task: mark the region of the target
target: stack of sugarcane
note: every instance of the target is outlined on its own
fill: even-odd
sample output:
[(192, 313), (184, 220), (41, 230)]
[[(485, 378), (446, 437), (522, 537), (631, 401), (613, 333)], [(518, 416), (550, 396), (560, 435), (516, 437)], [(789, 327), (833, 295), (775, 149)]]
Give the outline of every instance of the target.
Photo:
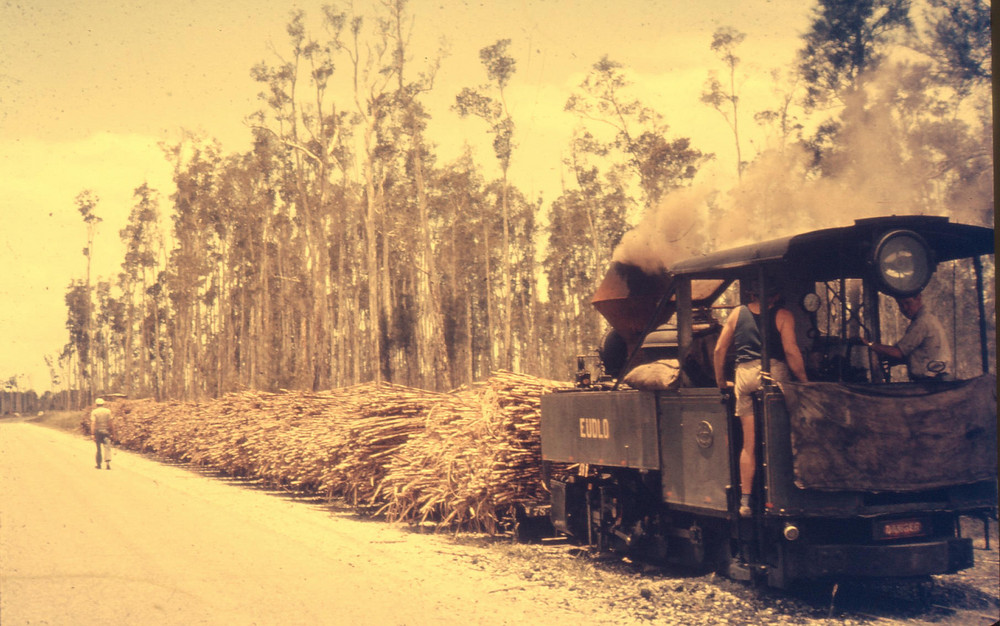
[(392, 459), (377, 496), (386, 502), (382, 509), (389, 519), (419, 522), (433, 521), (442, 526), (458, 527), (495, 533), (501, 520), (515, 505), (546, 500), (540, 472), (540, 395), (566, 385), (519, 374), (500, 372), (479, 388), (450, 396), (432, 409), (426, 429), (409, 440)]
[(410, 437), (424, 429), (427, 413), (443, 398), (442, 394), (383, 383), (379, 386), (371, 386), (366, 393), (355, 396), (356, 412), (344, 425), (343, 448), (338, 456), (339, 462), (323, 473), (321, 480), (323, 491), (328, 497), (339, 496), (355, 506), (367, 506), (375, 503), (376, 488), (384, 476), (388, 461)]
[[(303, 485), (307, 470), (291, 452), (307, 453), (321, 445), (322, 437), (333, 430), (337, 422), (337, 409), (340, 405), (335, 399), (313, 394), (245, 392), (237, 394), (230, 394), (215, 401), (200, 405), (198, 413), (192, 417), (197, 423), (196, 428), (190, 430), (194, 439), (190, 456), (192, 462), (217, 468), (236, 476), (259, 477), (274, 485)], [(303, 442), (302, 449), (298, 450), (286, 447), (288, 440)]]
[(116, 417), (116, 438), (122, 446), (220, 470), (230, 475), (264, 479), (268, 484), (341, 498), (358, 507), (384, 511), (391, 520), (432, 521), (447, 526), (496, 532), (499, 520), (515, 504), (545, 499), (540, 476), (540, 395), (564, 384), (502, 371), (475, 389), (444, 395), (395, 385), (367, 383), (323, 393), (245, 391), (206, 402), (155, 402), (151, 400), (118, 401), (110, 405)]
[(370, 383), (322, 393), (283, 392), (273, 393), (246, 391), (203, 403), (157, 403), (150, 400), (122, 401), (111, 404), (116, 417), (116, 438), (123, 446), (218, 469), (230, 475), (263, 478), (269, 483), (336, 496), (349, 496), (358, 503), (367, 503), (382, 474), (385, 458), (413, 432), (423, 428), (425, 414), (440, 395), (390, 384), (375, 385)]
[(115, 437), (119, 445), (129, 448), (156, 453), (173, 458), (180, 458), (175, 455), (176, 441), (169, 433), (180, 428), (179, 423), (187, 420), (196, 405), (189, 403), (170, 402), (166, 403), (158, 403), (151, 399), (133, 400), (112, 403), (111, 408), (115, 417)]

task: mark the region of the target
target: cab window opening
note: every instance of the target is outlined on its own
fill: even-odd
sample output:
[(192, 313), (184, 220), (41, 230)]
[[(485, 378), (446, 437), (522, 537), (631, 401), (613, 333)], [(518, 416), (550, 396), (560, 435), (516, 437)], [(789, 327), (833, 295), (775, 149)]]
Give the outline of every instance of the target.
[[(807, 351), (807, 367), (816, 380), (843, 380), (847, 382), (877, 382), (872, 369), (875, 365), (868, 357), (864, 339), (872, 339), (888, 345), (895, 345), (904, 335), (910, 323), (900, 310), (895, 298), (875, 289), (874, 285), (861, 279), (846, 279), (814, 283), (814, 293), (819, 297), (819, 306), (813, 314), (797, 307), (805, 318), (805, 341), (800, 342)], [(983, 305), (985, 316), (985, 329), (981, 332), (975, 264), (972, 259), (960, 259), (940, 263), (921, 294), (923, 305), (933, 312), (944, 328), (945, 339), (953, 360), (948, 371), (956, 380), (966, 380), (983, 374), (984, 356), (988, 372), (995, 372), (996, 347), (994, 259), (987, 256), (983, 261)], [(897, 363), (888, 368), (889, 376), (886, 382), (907, 382), (909, 378), (905, 364)], [(865, 312), (865, 289), (875, 290), (878, 312)], [(877, 320), (877, 328), (873, 327), (872, 319)]]
[[(940, 321), (954, 362), (951, 367), (954, 378), (960, 380), (970, 379), (983, 374), (978, 293), (973, 259), (958, 259), (941, 263), (922, 292), (922, 300), (925, 307), (929, 307)], [(994, 264), (992, 257), (985, 257), (983, 265), (983, 296), (985, 313), (986, 359), (988, 371), (995, 372), (996, 354), (996, 330)], [(900, 312), (895, 300), (885, 294), (880, 294), (879, 301), (882, 317), (881, 334), (883, 343), (893, 345), (901, 339), (910, 322)], [(905, 366), (893, 366), (893, 380), (906, 380)]]

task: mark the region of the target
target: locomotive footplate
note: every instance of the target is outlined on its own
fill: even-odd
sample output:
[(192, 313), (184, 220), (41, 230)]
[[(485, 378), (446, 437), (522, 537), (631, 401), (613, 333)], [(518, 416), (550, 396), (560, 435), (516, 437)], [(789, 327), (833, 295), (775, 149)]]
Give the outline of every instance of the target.
[(805, 545), (783, 544), (780, 549), (785, 579), (804, 578), (853, 577), (865, 578), (921, 576), (952, 573), (973, 566), (973, 551), (971, 538), (949, 538), (932, 541), (912, 542), (883, 545), (834, 544), (830, 545)]

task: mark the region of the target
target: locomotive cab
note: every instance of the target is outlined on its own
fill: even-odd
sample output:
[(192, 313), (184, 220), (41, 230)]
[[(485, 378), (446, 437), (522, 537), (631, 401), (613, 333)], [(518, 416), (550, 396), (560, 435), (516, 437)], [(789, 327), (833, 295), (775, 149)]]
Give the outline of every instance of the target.
[[(552, 479), (552, 519), (557, 529), (597, 548), (622, 551), (635, 557), (715, 568), (736, 578), (758, 578), (780, 588), (795, 580), (870, 576), (905, 577), (954, 572), (972, 565), (971, 540), (960, 536), (959, 517), (996, 512), (996, 376), (990, 370), (996, 343), (985, 311), (994, 301), (983, 274), (992, 270), (993, 229), (952, 223), (945, 218), (917, 216), (858, 220), (853, 226), (817, 231), (678, 262), (661, 276), (636, 278), (634, 269), (614, 265), (593, 302), (618, 335), (601, 350), (612, 385), (582, 387), (542, 397), (542, 459), (575, 468)], [(770, 356), (764, 347), (762, 390), (754, 396), (756, 468), (750, 516), (739, 516), (741, 431), (731, 403), (721, 402), (710, 356), (725, 316), (745, 300), (751, 284), (763, 294), (769, 283), (780, 283), (784, 307), (791, 312), (810, 382), (775, 383), (770, 376)], [(883, 362), (867, 344), (898, 342), (906, 327), (892, 299), (924, 291), (939, 316), (954, 320), (948, 332), (954, 357), (933, 376), (911, 381), (904, 366)]]

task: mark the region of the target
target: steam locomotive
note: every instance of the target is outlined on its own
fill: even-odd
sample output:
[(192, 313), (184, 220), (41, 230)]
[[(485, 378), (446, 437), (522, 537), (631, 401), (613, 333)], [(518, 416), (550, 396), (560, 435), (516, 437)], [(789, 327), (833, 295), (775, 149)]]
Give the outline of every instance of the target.
[[(959, 517), (995, 515), (997, 500), (996, 377), (990, 370), (992, 293), (984, 289), (984, 261), (992, 267), (994, 229), (955, 223), (944, 217), (908, 216), (857, 220), (851, 226), (814, 231), (687, 259), (655, 275), (622, 263), (613, 264), (592, 302), (613, 328), (599, 350), (599, 367), (580, 357), (576, 387), (542, 396), (541, 453), (551, 495), (550, 520), (558, 531), (599, 550), (610, 550), (648, 561), (681, 563), (783, 588), (796, 581), (853, 577), (911, 577), (955, 572), (973, 565), (972, 539), (962, 536)], [(751, 285), (763, 296), (776, 282), (796, 322), (797, 342), (806, 361), (810, 382), (777, 384), (771, 379), (766, 325), (762, 325), (762, 390), (754, 395), (756, 466), (750, 516), (740, 515), (739, 460), (742, 438), (732, 401), (721, 398), (710, 360), (724, 315), (746, 298)], [(892, 298), (912, 295), (957, 275), (976, 287), (975, 306), (955, 312), (976, 331), (954, 344), (979, 353), (970, 367), (913, 383), (867, 349), (866, 337), (877, 342), (896, 339), (901, 331)]]

